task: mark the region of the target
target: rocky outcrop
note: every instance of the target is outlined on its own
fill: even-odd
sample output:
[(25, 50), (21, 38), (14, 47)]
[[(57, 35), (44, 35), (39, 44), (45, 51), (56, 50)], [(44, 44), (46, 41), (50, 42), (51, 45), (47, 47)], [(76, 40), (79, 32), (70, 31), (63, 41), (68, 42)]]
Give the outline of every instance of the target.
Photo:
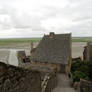
[(35, 71), (29, 70), (24, 69), (9, 65), (3, 64), (5, 63), (0, 63), (0, 92), (41, 92), (41, 82), (40, 73)]

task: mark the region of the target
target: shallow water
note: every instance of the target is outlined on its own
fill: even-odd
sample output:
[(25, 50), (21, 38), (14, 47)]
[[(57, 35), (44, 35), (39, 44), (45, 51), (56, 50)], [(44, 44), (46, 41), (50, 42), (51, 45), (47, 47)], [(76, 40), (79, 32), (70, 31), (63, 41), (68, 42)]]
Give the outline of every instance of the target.
[(18, 51), (25, 51), (27, 56), (28, 55), (30, 54), (29, 50), (19, 49), (0, 49), (0, 62), (4, 62), (4, 63), (16, 66), (18, 66), (17, 52)]

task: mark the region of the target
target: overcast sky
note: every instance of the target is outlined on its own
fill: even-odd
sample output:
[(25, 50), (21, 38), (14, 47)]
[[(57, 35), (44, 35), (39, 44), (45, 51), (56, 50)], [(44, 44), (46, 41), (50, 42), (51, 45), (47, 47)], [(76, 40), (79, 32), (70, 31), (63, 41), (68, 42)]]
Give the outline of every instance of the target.
[(21, 37), (39, 37), (44, 35), (42, 34), (48, 34), (51, 30), (51, 32), (53, 31), (58, 34), (59, 33), (67, 33), (72, 32), (72, 35), (75, 36), (92, 36), (92, 0), (0, 0), (0, 38), (4, 38)]

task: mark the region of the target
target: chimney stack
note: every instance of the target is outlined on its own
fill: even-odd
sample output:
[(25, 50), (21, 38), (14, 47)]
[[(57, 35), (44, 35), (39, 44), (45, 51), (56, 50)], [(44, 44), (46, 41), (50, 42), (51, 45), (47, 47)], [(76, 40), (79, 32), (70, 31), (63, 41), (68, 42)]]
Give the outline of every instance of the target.
[(55, 32), (50, 32), (49, 36), (51, 37), (49, 38), (53, 38), (55, 34), (53, 33)]
[(87, 45), (90, 46), (90, 42), (87, 42)]
[(34, 46), (33, 42), (31, 42), (31, 52), (33, 50)]

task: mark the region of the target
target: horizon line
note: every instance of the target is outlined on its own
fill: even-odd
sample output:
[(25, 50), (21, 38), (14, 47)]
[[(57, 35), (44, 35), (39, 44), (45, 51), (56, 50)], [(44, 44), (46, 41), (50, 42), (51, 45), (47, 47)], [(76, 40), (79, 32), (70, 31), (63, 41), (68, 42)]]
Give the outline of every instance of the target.
[[(0, 38), (1, 39), (21, 39), (25, 38), (26, 39), (31, 38), (29, 39), (36, 38), (43, 38), (41, 37), (5, 37), (7, 38), (3, 37), (5, 38)], [(92, 36), (72, 36), (72, 38), (92, 38)]]

